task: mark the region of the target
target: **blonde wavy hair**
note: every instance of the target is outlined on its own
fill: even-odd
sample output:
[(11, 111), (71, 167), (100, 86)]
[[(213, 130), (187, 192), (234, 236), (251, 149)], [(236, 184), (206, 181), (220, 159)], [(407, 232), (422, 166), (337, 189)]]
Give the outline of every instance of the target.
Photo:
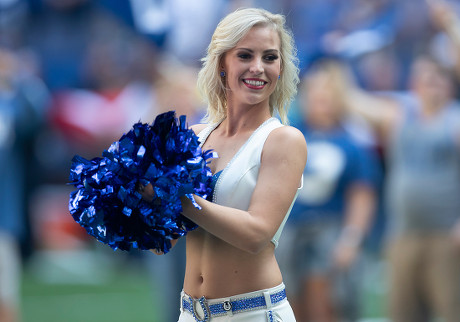
[(241, 8), (229, 14), (220, 21), (213, 35), (207, 50), (207, 55), (202, 59), (203, 65), (198, 75), (198, 89), (208, 105), (207, 112), (203, 121), (209, 123), (219, 122), (227, 116), (227, 104), (225, 83), (220, 75), (220, 65), (223, 55), (228, 51), (234, 48), (237, 44), (249, 31), (253, 26), (270, 26), (278, 33), (280, 41), (281, 75), (274, 91), (270, 96), (269, 103), (271, 115), (276, 111), (284, 124), (288, 124), (287, 111), (297, 91), (297, 86), (299, 82), (299, 76), (298, 59), (296, 55), (296, 50), (292, 34), (285, 26), (285, 19), (283, 15), (271, 13), (263, 9), (251, 8)]

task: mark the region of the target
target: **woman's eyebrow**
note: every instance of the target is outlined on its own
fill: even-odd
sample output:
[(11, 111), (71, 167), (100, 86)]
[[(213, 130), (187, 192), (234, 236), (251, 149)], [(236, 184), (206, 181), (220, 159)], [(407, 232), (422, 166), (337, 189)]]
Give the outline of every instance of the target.
[[(279, 53), (279, 50), (277, 49), (267, 49), (262, 52), (264, 53)], [(241, 50), (245, 50), (252, 53), (254, 52), (254, 50), (249, 48), (242, 47), (238, 47), (234, 49)]]

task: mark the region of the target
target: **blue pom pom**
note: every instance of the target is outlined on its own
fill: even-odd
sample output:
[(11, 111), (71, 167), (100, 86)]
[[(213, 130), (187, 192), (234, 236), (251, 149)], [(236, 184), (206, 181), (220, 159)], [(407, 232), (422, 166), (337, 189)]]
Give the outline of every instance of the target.
[[(194, 223), (181, 215), (182, 209), (180, 198), (186, 196), (193, 200), (193, 194), (206, 198), (211, 192), (212, 173), (206, 165), (213, 156), (212, 151), (202, 151), (197, 137), (192, 130), (187, 129), (185, 115), (177, 119), (174, 110), (157, 116), (153, 125), (138, 123), (127, 133), (103, 152), (102, 156), (91, 160), (76, 156), (71, 161), (70, 181), (77, 189), (70, 194), (69, 210), (75, 221), (85, 228), (88, 234), (115, 249), (129, 250), (135, 247), (142, 250), (153, 249), (166, 253), (170, 250), (171, 240), (179, 238), (197, 227)], [(150, 201), (143, 198), (139, 189), (152, 184), (154, 195)]]

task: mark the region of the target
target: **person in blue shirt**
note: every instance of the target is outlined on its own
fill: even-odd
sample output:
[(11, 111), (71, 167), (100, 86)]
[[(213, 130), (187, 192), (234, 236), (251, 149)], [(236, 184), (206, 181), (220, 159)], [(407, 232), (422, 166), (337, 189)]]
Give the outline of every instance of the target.
[(336, 96), (330, 95), (331, 77), (327, 74), (328, 64), (319, 62), (307, 73), (302, 83), (300, 104), (302, 117), (296, 125), (304, 133), (309, 149), (309, 161), (304, 171), (304, 185), (292, 210), (291, 216), (287, 223), (289, 231), (285, 236), (290, 238), (282, 241), (281, 252), (284, 257), (286, 277), (296, 317), (300, 321), (354, 321), (358, 316), (359, 295), (356, 281), (360, 248), (363, 239), (368, 231), (374, 212), (376, 196), (376, 184), (378, 169), (377, 160), (370, 147), (357, 140), (354, 134), (359, 127), (356, 123), (347, 121), (344, 112)]

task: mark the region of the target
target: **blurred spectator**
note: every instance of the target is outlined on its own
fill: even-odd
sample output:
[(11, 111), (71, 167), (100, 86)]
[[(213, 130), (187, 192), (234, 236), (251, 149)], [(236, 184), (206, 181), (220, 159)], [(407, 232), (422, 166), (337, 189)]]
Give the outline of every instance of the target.
[[(391, 72), (397, 74), (391, 75), (386, 71), (384, 76), (397, 77), (391, 80), (399, 90), (403, 88), (407, 82), (410, 64), (417, 54), (426, 50), (437, 31), (430, 16), (437, 16), (438, 23), (443, 20), (444, 28), (450, 32), (454, 28), (446, 28), (445, 23), (450, 21), (450, 17), (455, 10), (447, 10), (439, 9), (434, 11), (421, 0), (379, 0), (375, 1), (357, 0), (346, 1), (334, 0), (313, 0), (309, 1), (292, 0), (283, 2), (283, 11), (288, 12), (287, 18), (293, 30), (299, 52), (300, 63), (303, 73), (318, 57), (333, 56), (347, 60), (351, 66), (362, 86), (372, 89), (372, 83), (369, 87), (366, 81), (375, 82), (376, 78), (360, 74), (370, 69), (378, 69), (377, 64), (369, 65), (368, 54), (372, 58), (389, 61)], [(443, 2), (445, 7), (452, 9), (458, 6), (458, 1), (438, 0), (432, 0), (431, 2)], [(381, 51), (386, 54), (375, 57), (371, 54)], [(368, 66), (360, 66), (363, 59), (367, 60), (363, 64)], [(445, 55), (445, 50), (441, 49), (437, 50)], [(437, 7), (444, 6), (437, 3)], [(397, 69), (393, 70), (393, 64)]]
[(99, 17), (95, 11), (94, 5), (88, 1), (84, 0), (64, 0), (60, 1), (52, 0), (37, 0), (31, 1), (27, 33), (27, 37), (28, 45), (32, 47), (37, 54), (41, 75), (47, 85), (51, 91), (75, 87), (83, 87), (84, 83), (83, 66), (85, 51), (90, 38), (93, 24)]
[(350, 85), (354, 83), (348, 77), (338, 77), (342, 82), (338, 92), (346, 94), (346, 101), (351, 111), (366, 117), (379, 133), (386, 148), (387, 164), (386, 197), (389, 220), (388, 241), (389, 281), (389, 299), (390, 317), (394, 322), (421, 321), (429, 321), (434, 316), (439, 317), (448, 322), (460, 320), (460, 198), (460, 104), (453, 100), (453, 74), (434, 60), (426, 56), (421, 56), (414, 61), (411, 74), (410, 92), (373, 95)]
[(27, 43), (36, 53), (41, 75), (52, 92), (77, 88), (91, 89), (98, 90), (109, 87), (121, 87), (134, 78), (151, 81), (153, 74), (153, 56), (155, 52), (155, 48), (133, 30), (116, 19), (95, 2), (86, 0), (35, 0), (31, 1), (27, 32)]
[[(158, 114), (171, 110), (175, 110), (178, 115), (187, 115), (188, 124), (194, 124), (199, 123), (205, 112), (205, 107), (198, 94), (196, 87), (198, 69), (191, 65), (187, 65), (175, 60), (164, 60), (159, 64), (158, 73), (158, 77), (154, 83), (155, 99), (155, 113)], [(153, 120), (154, 115), (151, 115)]]
[(333, 55), (342, 57), (347, 59), (354, 60), (365, 54), (382, 48), (390, 44), (394, 41), (396, 30), (396, 19), (398, 15), (396, 2), (392, 0), (367, 1), (363, 0), (342, 1), (332, 0), (318, 0), (310, 1), (292, 0), (287, 3), (285, 11), (289, 12), (288, 18), (291, 23), (298, 48), (301, 62), (301, 67), (304, 71), (314, 60), (323, 55)]
[(47, 92), (42, 82), (29, 74), (25, 64), (15, 53), (4, 49), (0, 49), (0, 321), (5, 322), (19, 321), (19, 297), (21, 270), (21, 256), (20, 247), (26, 231), (27, 221), (26, 217), (28, 196), (27, 192), (34, 181), (29, 175), (37, 170), (33, 166), (30, 146), (46, 107), (47, 97)]
[(27, 0), (2, 0), (0, 3), (0, 47), (4, 47), (13, 49), (17, 49), (23, 45), (25, 35), (27, 11)]
[(333, 0), (313, 0), (309, 1), (295, 0), (290, 0), (285, 11), (290, 13), (287, 18), (294, 34), (296, 45), (298, 49), (301, 69), (305, 70), (316, 57), (324, 52), (322, 41), (324, 35), (331, 30), (335, 28), (338, 17), (338, 13), (346, 4), (346, 2)]
[[(61, 1), (37, 0), (32, 2), (29, 25), (28, 43), (36, 52), (39, 70), (50, 88), (53, 100), (49, 115), (50, 127), (40, 135), (37, 151), (39, 160), (49, 181), (62, 183), (67, 181), (70, 159), (75, 153), (91, 158), (99, 154), (138, 121), (149, 118), (152, 113), (154, 95), (151, 84), (155, 77), (157, 56), (155, 48), (147, 41), (105, 11), (94, 2), (83, 0), (67, 0)], [(51, 151), (47, 148), (51, 143), (55, 148)]]
[(393, 90), (399, 87), (402, 76), (402, 71), (398, 57), (394, 46), (390, 46), (368, 53), (362, 56), (356, 63), (355, 69), (360, 78), (360, 82), (365, 89), (372, 91), (388, 91)]
[(346, 119), (343, 107), (338, 97), (329, 94), (334, 79), (328, 74), (332, 66), (318, 62), (306, 75), (301, 88), (301, 105), (303, 118), (297, 127), (303, 131), (308, 147), (309, 158), (304, 174), (304, 185), (294, 206), (288, 224), (290, 238), (283, 241), (281, 253), (288, 253), (284, 270), (286, 282), (292, 284), (288, 287), (296, 292), (289, 295), (298, 321), (356, 321), (359, 316), (360, 299), (359, 292), (360, 269), (359, 260), (362, 242), (368, 231), (375, 211), (377, 174), (378, 170), (376, 159), (371, 150), (360, 143), (348, 132), (348, 128), (360, 126)]
[[(150, 122), (154, 113), (154, 92), (152, 84), (156, 72), (157, 60), (155, 48), (146, 40), (99, 7), (97, 1), (77, 0), (31, 0), (28, 34), (28, 45), (34, 50), (38, 68), (51, 90), (51, 105), (47, 115), (47, 127), (37, 135), (35, 150), (39, 170), (35, 175), (42, 178), (42, 185), (34, 192), (31, 216), (32, 229), (36, 242), (35, 254), (28, 263), (37, 276), (47, 281), (63, 281), (67, 278), (77, 278), (81, 281), (97, 280), (102, 275), (90, 270), (101, 262), (100, 256), (90, 254), (94, 249), (94, 243), (68, 213), (68, 199), (71, 188), (65, 185), (68, 181), (70, 161), (73, 155), (78, 154), (88, 158), (97, 157), (135, 123), (139, 121)], [(65, 268), (60, 271), (64, 274), (54, 274), (50, 267)], [(84, 256), (93, 260), (81, 261)]]
[(375, 1), (357, 0), (353, 0), (343, 5), (337, 13), (338, 17), (332, 29), (327, 32), (321, 40), (321, 44), (326, 53), (338, 55), (351, 60), (364, 54), (378, 50), (394, 41), (396, 30), (396, 22), (397, 13), (395, 3), (390, 0), (379, 0)]
[(195, 2), (184, 0), (167, 0), (145, 1), (131, 0), (120, 2), (116, 2), (108, 0), (100, 0), (101, 5), (128, 23), (141, 34), (147, 36), (154, 45), (169, 58), (177, 59), (184, 63), (199, 67), (199, 59), (204, 55), (207, 45), (207, 41), (211, 36), (215, 26), (227, 11), (227, 0), (204, 0)]
[[(180, 61), (200, 67), (199, 60), (204, 56), (208, 42), (217, 24), (226, 13), (227, 0), (203, 0), (194, 2), (187, 0), (164, 0), (161, 2), (167, 2), (170, 7), (171, 13), (171, 28), (166, 41), (166, 50), (168, 55), (172, 55)], [(131, 3), (137, 2), (135, 0)]]

